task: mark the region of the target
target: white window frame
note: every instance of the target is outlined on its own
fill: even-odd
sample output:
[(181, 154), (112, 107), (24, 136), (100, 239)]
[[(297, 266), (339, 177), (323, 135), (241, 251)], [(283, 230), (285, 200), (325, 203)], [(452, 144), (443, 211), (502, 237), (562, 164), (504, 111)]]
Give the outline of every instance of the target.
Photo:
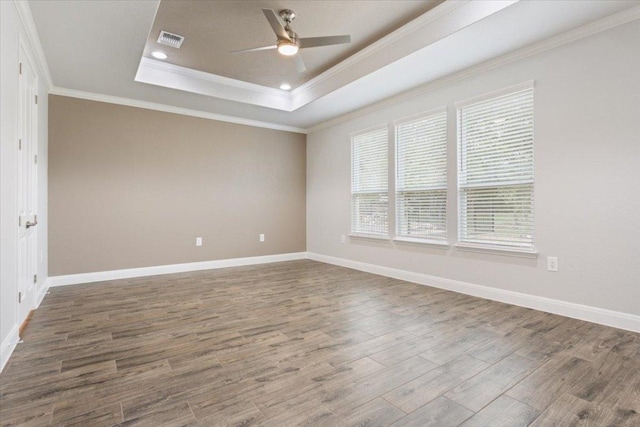
[[(382, 239), (388, 239), (391, 228), (390, 202), (389, 179), (389, 169), (390, 165), (389, 148), (390, 144), (389, 137), (389, 129), (388, 124), (384, 124), (369, 128), (350, 134), (351, 164), (351, 192), (350, 209), (351, 213), (350, 236), (355, 237), (362, 237)], [(384, 169), (383, 173), (384, 179), (384, 186), (380, 186), (380, 188), (361, 190), (354, 188), (357, 186), (356, 179), (357, 172), (355, 166), (356, 159), (354, 150), (357, 138), (369, 134), (375, 133), (380, 132), (385, 134), (384, 151)], [(386, 205), (384, 214), (386, 222), (386, 227), (383, 231), (367, 230), (363, 227), (358, 218), (359, 217), (356, 206), (356, 201), (357, 197), (366, 194), (376, 194), (386, 196)]]
[[(448, 147), (449, 143), (448, 126), (448, 110), (444, 106), (397, 120), (393, 122), (394, 163), (395, 175), (394, 173), (395, 229), (394, 240), (399, 242), (422, 243), (448, 246), (448, 176)], [(435, 145), (443, 141), (426, 141), (427, 145), (434, 144), (427, 149), (435, 152), (439, 156), (443, 156), (438, 160), (444, 164), (443, 181), (420, 188), (410, 184), (399, 185), (402, 181), (401, 176), (403, 170), (407, 165), (405, 164), (407, 157), (402, 157), (402, 148), (399, 136), (399, 131), (403, 125), (419, 122), (426, 119), (443, 120), (443, 135), (440, 134), (436, 136), (445, 140), (443, 146)], [(440, 237), (419, 232), (413, 236), (408, 232), (403, 232), (402, 227), (403, 223), (402, 219), (403, 203), (402, 194), (408, 192), (420, 192), (425, 193), (443, 192), (444, 210), (444, 234)], [(438, 154), (438, 150), (443, 151)]]
[[(458, 242), (455, 246), (460, 249), (474, 251), (500, 253), (511, 253), (517, 256), (534, 257), (538, 255), (534, 245), (535, 241), (535, 214), (534, 191), (534, 137), (534, 106), (533, 95), (534, 85), (531, 81), (522, 84), (509, 87), (504, 89), (463, 101), (454, 104), (456, 109), (457, 147), (457, 178), (458, 222)], [(462, 112), (464, 108), (524, 91), (532, 91), (532, 118), (531, 133), (532, 137), (531, 148), (532, 161), (527, 166), (528, 171), (530, 166), (530, 178), (517, 178), (508, 182), (501, 181), (497, 179), (492, 183), (487, 181), (486, 188), (506, 188), (518, 186), (525, 187), (530, 185), (530, 201), (531, 215), (530, 238), (529, 242), (522, 242), (494, 241), (479, 239), (472, 239), (465, 235), (466, 225), (465, 219), (466, 215), (463, 198), (466, 191), (475, 187), (463, 181), (464, 176), (462, 155), (463, 143), (463, 133)]]

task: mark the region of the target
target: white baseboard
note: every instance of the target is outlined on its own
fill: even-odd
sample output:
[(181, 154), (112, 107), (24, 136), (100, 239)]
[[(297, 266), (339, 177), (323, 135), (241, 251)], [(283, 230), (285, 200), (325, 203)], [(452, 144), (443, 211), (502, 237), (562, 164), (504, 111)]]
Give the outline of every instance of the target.
[(538, 310), (613, 327), (640, 333), (640, 316), (628, 313), (620, 312), (543, 297), (511, 291), (434, 276), (381, 266), (308, 252), (307, 257), (309, 259), (363, 271), (388, 277), (483, 298)]
[(0, 349), (0, 372), (2, 372), (17, 344), (19, 340), (19, 328), (17, 324), (15, 324), (5, 339), (2, 341)]
[(48, 277), (48, 286), (53, 287), (94, 282), (167, 274), (241, 266), (306, 259), (306, 252), (300, 252), (298, 253), (291, 253), (251, 257), (229, 259), (199, 262), (168, 265), (127, 269), (57, 276)]
[[(15, 348), (16, 348), (17, 344), (20, 339), (19, 334), (19, 325), (15, 324), (5, 339), (2, 341), (0, 349), (0, 372), (2, 372)], [(42, 289), (32, 297), (33, 305), (33, 310), (37, 309), (40, 305), (49, 288), (49, 280), (46, 279)], [(26, 320), (27, 319), (21, 319), (20, 324)]]
[(42, 294), (38, 296), (38, 305), (50, 287), (96, 282), (110, 280), (222, 268), (305, 259), (309, 259), (429, 286), (547, 312), (640, 333), (640, 316), (631, 314), (528, 294), (413, 272), (309, 252), (292, 253), (211, 261), (129, 269), (49, 277)]
[(36, 294), (34, 304), (34, 309), (36, 309), (39, 307), (48, 291), (50, 286), (50, 279), (46, 278), (44, 283), (40, 291)]

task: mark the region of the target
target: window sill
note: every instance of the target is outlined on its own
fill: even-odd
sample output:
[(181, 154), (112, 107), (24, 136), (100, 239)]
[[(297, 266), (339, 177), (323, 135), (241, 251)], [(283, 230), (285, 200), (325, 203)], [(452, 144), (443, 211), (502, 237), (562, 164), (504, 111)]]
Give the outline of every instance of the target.
[(351, 233), (348, 235), (350, 238), (363, 239), (368, 239), (382, 241), (388, 241), (390, 236), (386, 235), (375, 234), (357, 233)]
[(528, 250), (530, 249), (507, 248), (474, 244), (466, 243), (456, 243), (454, 246), (457, 250), (470, 252), (485, 253), (490, 254), (534, 259), (538, 257), (538, 252), (534, 249)]
[(449, 242), (443, 241), (414, 238), (401, 237), (397, 237), (393, 239), (393, 241), (400, 244), (406, 244), (424, 246), (429, 246), (440, 249), (448, 249), (450, 246)]

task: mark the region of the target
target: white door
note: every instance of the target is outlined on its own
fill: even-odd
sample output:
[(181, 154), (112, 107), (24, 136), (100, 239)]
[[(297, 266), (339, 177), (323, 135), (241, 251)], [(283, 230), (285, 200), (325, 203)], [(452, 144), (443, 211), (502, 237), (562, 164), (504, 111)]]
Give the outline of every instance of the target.
[(19, 321), (23, 322), (34, 305), (37, 275), (37, 173), (37, 77), (23, 49), (20, 45), (19, 95), (18, 100), (18, 224), (18, 283)]

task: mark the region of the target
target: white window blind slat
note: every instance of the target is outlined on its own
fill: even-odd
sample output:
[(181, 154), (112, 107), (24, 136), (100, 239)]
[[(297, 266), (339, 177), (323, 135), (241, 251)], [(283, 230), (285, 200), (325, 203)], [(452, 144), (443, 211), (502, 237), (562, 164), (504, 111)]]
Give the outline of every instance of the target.
[(533, 188), (534, 172), (533, 129), (533, 88), (527, 88), (504, 95), (464, 105), (458, 108), (458, 154), (459, 241), (501, 247), (533, 248), (534, 220)]
[(396, 126), (396, 233), (397, 237), (418, 238), (434, 240), (446, 240), (447, 156), (446, 111), (439, 112), (401, 123)]
[(351, 233), (375, 234), (386, 235), (388, 231), (388, 131), (385, 126), (371, 131), (356, 135), (351, 138), (352, 158), (351, 171), (352, 175), (351, 184)]

